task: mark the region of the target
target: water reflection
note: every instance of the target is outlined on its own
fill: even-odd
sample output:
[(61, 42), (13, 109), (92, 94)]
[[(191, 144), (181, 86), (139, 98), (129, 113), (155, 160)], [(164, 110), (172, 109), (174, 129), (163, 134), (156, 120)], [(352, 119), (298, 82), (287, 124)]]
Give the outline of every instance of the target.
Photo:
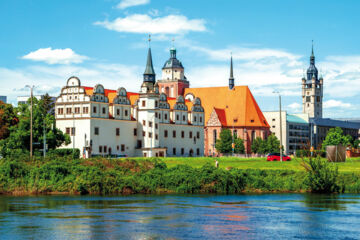
[(360, 222), (360, 195), (324, 195), (302, 194), (259, 194), (257, 195), (230, 195), (226, 196), (212, 195), (147, 195), (103, 197), (97, 196), (76, 196), (0, 197), (0, 233), (1, 239), (18, 239), (22, 238), (41, 239), (172, 239), (264, 239), (270, 238), (277, 239), (304, 238), (341, 238), (356, 239), (360, 234), (360, 230), (354, 227), (353, 223)]

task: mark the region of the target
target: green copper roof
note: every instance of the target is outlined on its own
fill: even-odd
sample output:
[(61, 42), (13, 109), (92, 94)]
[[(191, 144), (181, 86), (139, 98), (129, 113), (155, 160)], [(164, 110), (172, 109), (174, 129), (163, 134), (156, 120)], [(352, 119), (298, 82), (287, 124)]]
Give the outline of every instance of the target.
[(155, 75), (155, 72), (153, 66), (152, 60), (151, 49), (149, 48), (148, 52), (147, 61), (146, 68), (144, 74), (149, 75)]
[(308, 124), (308, 122), (302, 118), (295, 115), (289, 114), (287, 114), (286, 118), (287, 122), (297, 123)]

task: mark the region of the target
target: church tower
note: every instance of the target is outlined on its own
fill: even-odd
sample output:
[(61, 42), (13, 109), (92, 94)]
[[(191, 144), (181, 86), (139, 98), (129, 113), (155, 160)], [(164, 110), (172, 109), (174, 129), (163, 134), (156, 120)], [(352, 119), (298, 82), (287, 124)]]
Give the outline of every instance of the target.
[(318, 77), (318, 71), (315, 65), (315, 60), (314, 51), (312, 45), (312, 52), (310, 58), (310, 65), (307, 70), (307, 74), (302, 79), (302, 89), (303, 109), (303, 113), (307, 113), (310, 118), (322, 118), (322, 112), (323, 90), (323, 80), (322, 76)]
[(159, 89), (160, 93), (165, 93), (169, 97), (176, 98), (180, 95), (184, 95), (184, 89), (189, 87), (189, 82), (186, 78), (184, 74), (184, 68), (181, 62), (177, 59), (176, 54), (176, 50), (173, 46), (170, 50), (170, 57), (165, 63), (162, 69), (162, 80), (159, 80)]

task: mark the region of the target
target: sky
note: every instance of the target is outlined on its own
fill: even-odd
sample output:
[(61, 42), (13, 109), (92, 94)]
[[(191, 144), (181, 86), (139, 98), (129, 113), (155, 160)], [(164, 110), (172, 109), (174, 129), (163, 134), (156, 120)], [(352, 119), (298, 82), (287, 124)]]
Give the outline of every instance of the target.
[(24, 85), (35, 85), (35, 94), (48, 93), (53, 96), (57, 96), (69, 77), (74, 75), (80, 78), (83, 86), (94, 86), (99, 83), (110, 89), (124, 87), (129, 91), (139, 92), (145, 67), (148, 44), (148, 35), (151, 34), (151, 46), (154, 65), (157, 79), (161, 79), (161, 68), (169, 56), (169, 50), (173, 45), (177, 50), (177, 56), (185, 68), (185, 74), (192, 87), (226, 86), (228, 84), (230, 55), (233, 54), (235, 85), (248, 85), (260, 107), (264, 111), (278, 110), (278, 97), (272, 92), (277, 91), (281, 92), (283, 109), (291, 113), (298, 113), (302, 111), (301, 80), (304, 70), (308, 69), (313, 39), (317, 67), (324, 77), (324, 117), (339, 118), (360, 118), (360, 34), (357, 30), (360, 20), (360, 1), (310, 0), (295, 1), (279, 0), (254, 0), (250, 1), (236, 0), (94, 0), (31, 0), (0, 0), (0, 95), (7, 95), (9, 103), (16, 103), (16, 97), (28, 95), (29, 91)]

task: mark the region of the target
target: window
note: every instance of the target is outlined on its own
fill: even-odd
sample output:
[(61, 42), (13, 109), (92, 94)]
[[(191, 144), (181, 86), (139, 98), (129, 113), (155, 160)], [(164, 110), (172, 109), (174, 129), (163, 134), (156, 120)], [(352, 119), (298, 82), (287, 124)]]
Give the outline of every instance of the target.
[(184, 114), (183, 119), (184, 122), (186, 119)]
[(137, 129), (135, 127), (133, 131), (135, 137), (136, 135), (137, 137)]
[(137, 148), (141, 148), (142, 146), (142, 141), (141, 140), (137, 140)]
[(184, 148), (181, 148), (181, 155), (184, 155)]
[(201, 138), (200, 137), (200, 132), (198, 130), (197, 135), (197, 139)]
[(70, 108), (66, 108), (66, 114), (71, 114), (72, 113), (72, 109)]
[(120, 136), (120, 128), (116, 128), (116, 136)]
[(176, 148), (173, 148), (173, 155), (176, 155)]
[(128, 110), (125, 110), (125, 117), (129, 116), (128, 115)]
[(176, 118), (177, 122), (179, 119), (179, 115), (177, 113)]
[(99, 146), (99, 153), (102, 153), (102, 146)]
[(143, 121), (143, 126), (147, 125), (146, 124), (146, 121), (144, 119)]
[(184, 134), (185, 135), (183, 130), (182, 132), (181, 130), (181, 138), (184, 138)]
[(272, 120), (273, 121), (275, 121), (274, 117)]
[(213, 143), (216, 144), (217, 136), (217, 132), (215, 128), (213, 131)]
[(104, 106), (102, 109), (102, 113), (105, 114), (106, 114), (106, 108)]
[(165, 114), (164, 117), (165, 120), (167, 120), (167, 114)]
[(164, 137), (167, 138), (168, 136), (168, 131), (166, 130), (164, 130)]
[(75, 113), (78, 114), (80, 113), (80, 107), (75, 107)]
[(201, 149), (197, 148), (196, 153), (199, 157), (200, 154), (200, 150)]
[(152, 138), (152, 133), (150, 131), (148, 134), (149, 139), (150, 138)]
[(146, 135), (146, 132), (144, 130), (143, 132), (143, 137), (147, 136)]
[(118, 152), (120, 148), (118, 144), (117, 146), (117, 150)]
[(317, 102), (320, 102), (320, 96), (317, 96), (316, 98)]
[(71, 135), (74, 136), (75, 136), (75, 127), (72, 127), (71, 130)]
[(95, 135), (99, 135), (99, 127), (95, 127), (94, 129), (94, 133)]
[(252, 123), (255, 121), (252, 119), (249, 121)]
[(173, 138), (176, 138), (176, 130), (173, 130)]
[(275, 128), (274, 124), (272, 127), (273, 128)]
[(202, 117), (200, 117), (200, 123), (202, 123)]
[(155, 116), (156, 119), (158, 117), (158, 113), (156, 111)]
[(189, 133), (189, 137), (191, 140), (192, 136), (192, 131), (190, 131)]
[(155, 106), (157, 109), (158, 105), (158, 102), (156, 100), (155, 102)]
[(104, 148), (104, 153), (108, 152), (107, 151), (107, 146), (102, 147)]
[(63, 108), (58, 108), (58, 114), (63, 114)]
[(146, 104), (145, 100), (142, 100), (142, 107), (145, 107), (146, 105)]
[(70, 128), (66, 128), (66, 134), (70, 135)]
[(152, 122), (150, 120), (148, 123), (150, 128), (151, 126), (152, 128)]
[(96, 113), (97, 111), (97, 109), (94, 105), (93, 109), (93, 113)]
[(155, 134), (155, 139), (158, 140), (158, 134)]
[(158, 125), (159, 124), (155, 123), (155, 129), (158, 129)]
[(87, 107), (83, 107), (83, 112), (84, 114), (88, 114), (89, 110), (89, 108)]
[(193, 122), (196, 122), (196, 116), (193, 117)]
[(310, 102), (311, 100), (310, 101), (310, 96), (306, 96), (306, 102)]
[(125, 145), (123, 143), (121, 146), (121, 151), (124, 152), (125, 150)]
[(120, 114), (120, 109), (117, 109), (116, 114), (117, 115), (119, 116)]

